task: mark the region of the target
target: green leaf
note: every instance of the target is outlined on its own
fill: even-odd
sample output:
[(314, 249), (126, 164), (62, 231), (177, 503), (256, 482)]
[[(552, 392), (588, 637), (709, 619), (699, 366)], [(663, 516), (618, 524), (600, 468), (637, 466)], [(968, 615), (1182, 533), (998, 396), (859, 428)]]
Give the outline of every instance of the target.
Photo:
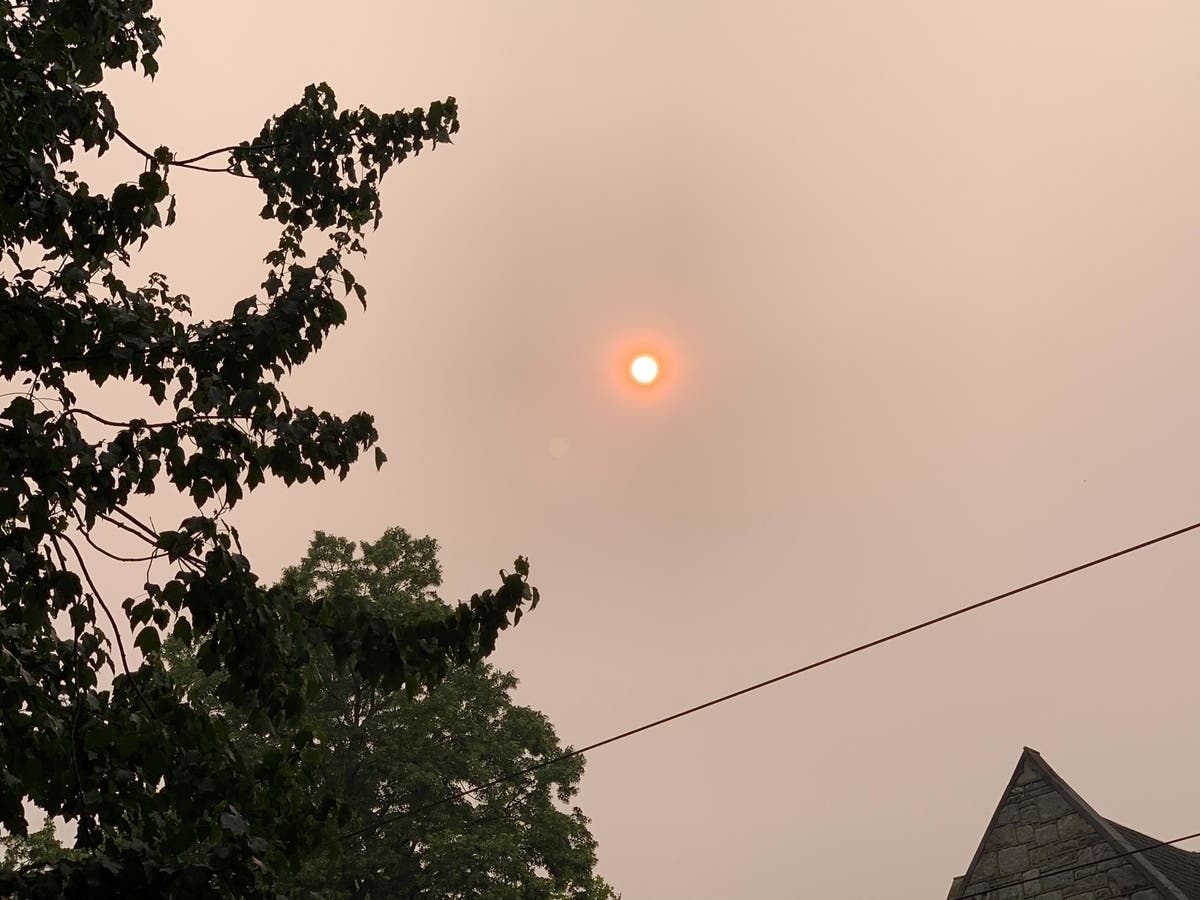
[(161, 646), (161, 640), (160, 635), (157, 629), (151, 626), (147, 626), (141, 630), (135, 639), (135, 646), (139, 648), (145, 656), (149, 656), (159, 650)]
[[(0, 281), (0, 373), (19, 395), (0, 403), (0, 518), (7, 526), (0, 561), (11, 582), (0, 606), (0, 694), (0, 828), (12, 837), (27, 833), (26, 809), (73, 821), (86, 860), (61, 849), (27, 869), (0, 865), (0, 895), (90, 897), (211, 893), (215, 871), (226, 894), (259, 898), (298, 894), (289, 872), (329, 861), (329, 833), (312, 823), (353, 815), (320, 780), (336, 742), (314, 699), (333, 709), (353, 692), (370, 692), (389, 711), (404, 707), (403, 688), (419, 703), (436, 683), (489, 652), (499, 625), (522, 605), (509, 584), (458, 614), (446, 614), (437, 599), (435, 550), (392, 534), (380, 542), (378, 558), (405, 556), (413, 565), (374, 574), (382, 595), (334, 580), (329, 598), (307, 587), (270, 586), (246, 559), (223, 518), (245, 484), (319, 482), (346, 475), (378, 438), (370, 415), (339, 416), (290, 404), (277, 383), (324, 346), (348, 316), (336, 283), (365, 303), (366, 289), (349, 270), (381, 216), (381, 177), (421, 147), (445, 142), (458, 125), (454, 101), (382, 115), (361, 107), (341, 109), (328, 85), (314, 85), (228, 156), (279, 233), (261, 274), (259, 294), (212, 318), (195, 316), (188, 298), (134, 257), (178, 212), (169, 182), (178, 157), (162, 145), (149, 152), (123, 131), (102, 80), (125, 65), (154, 76), (163, 35), (148, 0), (0, 4), (0, 34), (9, 38), (0, 91), (0, 122), (10, 124), (0, 164), (0, 252), (12, 265)], [(145, 584), (146, 594), (121, 602), (135, 653), (130, 661), (70, 566), (79, 525), (113, 559), (115, 584)], [(591, 871), (589, 836), (569, 821), (540, 848), (547, 871), (528, 874), (529, 896), (581, 896), (582, 884), (543, 884), (552, 871)], [(432, 784), (490, 770), (481, 758), (443, 767), (436, 748), (415, 768), (393, 741), (394, 777), (431, 765), (436, 781), (403, 781), (406, 796), (428, 795)], [(159, 530), (136, 499), (166, 488), (197, 501), (205, 512)], [(124, 183), (91, 185), (71, 165), (76, 154), (105, 152), (120, 149)], [(109, 425), (87, 417), (69, 386), (81, 382), (118, 387)], [(490, 730), (464, 713), (429, 733), (467, 739)], [(126, 422), (122, 402), (164, 409)], [(479, 846), (513, 847), (512, 836), (493, 832)], [(221, 226), (236, 231), (245, 211), (230, 207)], [(196, 258), (212, 270), (222, 261), (199, 243)], [(315, 735), (297, 748), (290, 739), (303, 722)], [(221, 169), (221, 151), (196, 160)], [(147, 561), (138, 541), (153, 543), (155, 557)], [(138, 662), (129, 676), (109, 673)], [(536, 747), (554, 744), (543, 730)], [(488, 896), (492, 884), (468, 892)]]
[(73, 630), (78, 631), (82, 630), (93, 618), (86, 606), (81, 603), (77, 603), (70, 607), (69, 616)]
[(191, 646), (193, 639), (193, 634), (191, 624), (188, 619), (180, 617), (176, 622), (172, 635), (175, 639), (180, 641), (186, 646)]
[(248, 827), (244, 818), (237, 812), (231, 808), (229, 812), (221, 814), (219, 818), (221, 827), (235, 836), (240, 837), (245, 835), (248, 831)]
[(155, 608), (155, 604), (153, 599), (148, 598), (139, 602), (134, 602), (131, 600), (126, 601), (129, 606), (128, 613), (131, 623), (134, 627), (141, 625), (150, 621)]

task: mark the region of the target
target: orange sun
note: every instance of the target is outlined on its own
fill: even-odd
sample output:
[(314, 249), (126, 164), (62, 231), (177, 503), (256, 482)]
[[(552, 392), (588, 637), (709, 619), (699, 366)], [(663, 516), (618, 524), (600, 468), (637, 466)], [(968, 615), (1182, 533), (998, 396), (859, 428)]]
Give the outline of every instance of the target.
[(660, 364), (654, 356), (647, 354), (640, 354), (631, 361), (629, 368), (630, 375), (637, 384), (647, 386), (652, 384), (658, 379), (660, 372)]

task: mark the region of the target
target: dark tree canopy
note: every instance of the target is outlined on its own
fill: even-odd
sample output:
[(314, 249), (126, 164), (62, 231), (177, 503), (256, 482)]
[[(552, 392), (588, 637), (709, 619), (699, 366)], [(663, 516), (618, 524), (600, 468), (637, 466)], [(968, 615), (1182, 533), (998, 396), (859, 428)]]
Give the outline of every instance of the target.
[[(125, 133), (101, 84), (107, 71), (129, 66), (153, 76), (162, 35), (149, 0), (32, 0), (0, 3), (0, 376), (12, 391), (0, 400), (0, 829), (26, 835), (30, 808), (75, 826), (77, 851), (52, 863), (38, 857), (0, 871), (0, 895), (118, 897), (274, 897), (277, 877), (337, 830), (334, 807), (313, 790), (316, 752), (301, 741), (252, 756), (231, 738), (228, 723), (188, 704), (162, 663), (160, 647), (167, 635), (193, 649), (202, 672), (223, 672), (219, 699), (240, 709), (248, 727), (264, 735), (284, 733), (318, 691), (307, 662), (317, 656), (379, 690), (417, 689), (492, 650), (498, 631), (537, 600), (522, 559), (501, 583), (453, 609), (409, 625), (380, 614), (360, 593), (310, 592), (261, 584), (225, 515), (268, 476), (290, 484), (343, 476), (365, 450), (383, 462), (372, 417), (362, 412), (344, 418), (291, 403), (277, 386), (284, 373), (307, 360), (346, 318), (344, 299), (365, 300), (365, 290), (346, 266), (380, 218), (379, 182), (391, 166), (448, 140), (459, 126), (454, 98), (395, 114), (339, 108), (328, 85), (309, 86), (297, 104), (270, 118), (254, 139), (188, 158)], [(188, 299), (159, 274), (134, 284), (126, 265), (152, 234), (174, 221), (173, 177), (242, 177), (266, 197), (261, 216), (278, 224), (279, 242), (266, 256), (262, 287), (217, 321), (194, 321)], [(161, 412), (148, 419), (79, 405), (73, 385), (115, 381), (139, 387)], [(131, 179), (105, 194), (89, 187), (72, 167), (77, 154), (111, 151), (127, 154)], [(138, 515), (137, 500), (165, 486), (191, 497), (196, 512), (166, 530)], [(126, 562), (135, 596), (104, 597), (87, 566), (102, 555)], [(142, 660), (119, 640), (131, 628)]]
[[(567, 806), (576, 793), (585, 763), (580, 755), (550, 763), (564, 752), (550, 723), (542, 713), (513, 703), (514, 676), (484, 663), (454, 666), (444, 681), (414, 692), (383, 692), (319, 654), (308, 662), (311, 677), (322, 685), (319, 695), (289, 727), (309, 733), (320, 752), (318, 787), (344, 802), (347, 840), (330, 843), (308, 857), (287, 882), (294, 894), (316, 893), (331, 900), (472, 900), (612, 900), (615, 896), (595, 873), (595, 844), (582, 811)], [(360, 594), (369, 597), (376, 613), (403, 623), (439, 621), (449, 610), (434, 591), (441, 581), (436, 542), (392, 528), (375, 541), (359, 544), (318, 532), (303, 562), (285, 573), (284, 583), (303, 596)], [(170, 641), (171, 672), (186, 689), (192, 702), (232, 722), (234, 741), (252, 756), (268, 746), (246, 724), (238, 709), (217, 699), (222, 674), (201, 674), (192, 654)], [(484, 785), (540, 763), (544, 767), (493, 785), (467, 797), (453, 797), (465, 787)]]

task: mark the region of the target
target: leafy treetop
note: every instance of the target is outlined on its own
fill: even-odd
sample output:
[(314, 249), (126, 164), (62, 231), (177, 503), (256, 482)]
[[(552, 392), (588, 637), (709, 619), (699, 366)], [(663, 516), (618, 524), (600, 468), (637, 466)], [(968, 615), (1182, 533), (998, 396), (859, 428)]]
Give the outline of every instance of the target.
[[(365, 450), (384, 462), (371, 416), (360, 412), (346, 418), (292, 404), (277, 384), (286, 371), (306, 361), (346, 318), (345, 297), (365, 302), (365, 290), (347, 267), (380, 217), (379, 187), (388, 168), (450, 139), (459, 127), (454, 98), (390, 114), (340, 108), (327, 85), (309, 86), (297, 104), (269, 119), (255, 139), (187, 158), (163, 146), (148, 150), (121, 130), (117, 113), (101, 86), (105, 73), (128, 65), (153, 77), (163, 32), (148, 0), (32, 0), (0, 4), (0, 226), (0, 375), (18, 389), (0, 408), (0, 826), (12, 835), (26, 835), (28, 806), (75, 824), (77, 854), (49, 863), (37, 858), (0, 873), (0, 895), (122, 897), (272, 896), (277, 875), (326, 834), (331, 810), (312, 801), (303, 745), (251, 759), (231, 740), (228, 725), (188, 705), (163, 665), (159, 649), (166, 634), (193, 648), (204, 673), (223, 672), (219, 698), (242, 709), (249, 727), (266, 734), (300, 715), (316, 690), (305, 662), (318, 655), (380, 689), (419, 689), (458, 664), (486, 656), (511, 617), (538, 599), (522, 558), (498, 586), (437, 617), (406, 626), (379, 614), (361, 594), (311, 593), (261, 584), (225, 515), (268, 476), (290, 484), (343, 476)], [(253, 181), (266, 198), (261, 214), (280, 228), (258, 292), (235, 303), (226, 319), (192, 320), (189, 303), (160, 273), (131, 285), (125, 266), (155, 231), (175, 221), (170, 181), (178, 169), (222, 172)], [(138, 385), (163, 412), (152, 420), (82, 407), (72, 387), (82, 379)], [(108, 194), (93, 190), (72, 166), (77, 154), (106, 152), (121, 145), (141, 171)], [(144, 591), (116, 607), (103, 596), (87, 565), (101, 554), (145, 575)], [(167, 485), (193, 499), (197, 509), (171, 529), (158, 529), (136, 514), (135, 501)], [(120, 636), (131, 627), (143, 659), (135, 666)], [(144, 547), (133, 555), (113, 550), (116, 536)]]
[[(322, 690), (286, 731), (266, 741), (251, 728), (238, 708), (217, 699), (223, 674), (203, 675), (190, 652), (174, 641), (167, 642), (172, 673), (194, 703), (231, 722), (233, 741), (253, 757), (297, 742), (316, 746), (317, 789), (338, 799), (343, 818), (342, 839), (327, 843), (307, 857), (285, 885), (294, 894), (313, 893), (334, 900), (401, 897), (494, 900), (612, 900), (616, 896), (595, 872), (595, 843), (582, 810), (570, 806), (583, 773), (582, 756), (555, 761), (563, 752), (552, 725), (542, 713), (513, 703), (514, 676), (484, 663), (453, 666), (446, 679), (413, 693), (384, 691), (317, 654), (307, 664)], [(440, 580), (436, 542), (391, 527), (377, 541), (358, 543), (318, 532), (302, 562), (285, 573), (284, 582), (303, 595), (362, 593), (379, 614), (400, 622), (438, 621), (449, 609), (435, 592)], [(463, 786), (485, 786), (469, 796), (457, 796)]]

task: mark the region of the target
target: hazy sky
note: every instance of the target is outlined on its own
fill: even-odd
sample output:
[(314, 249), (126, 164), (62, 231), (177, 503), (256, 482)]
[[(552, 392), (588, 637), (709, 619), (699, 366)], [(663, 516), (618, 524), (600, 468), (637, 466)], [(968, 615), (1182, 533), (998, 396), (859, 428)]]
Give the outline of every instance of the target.
[[(339, 3), (159, 2), (167, 39), (156, 84), (122, 77), (111, 85), (125, 131), (141, 143), (194, 153), (249, 137), (313, 81), (329, 81), (343, 102), (392, 110), (455, 94), (464, 123), (455, 143), (389, 173), (383, 225), (356, 271), (371, 301), (291, 383), (292, 398), (343, 412), (374, 411), (391, 462), (379, 474), (366, 462), (342, 485), (258, 491), (236, 518), (262, 571), (296, 561), (316, 528), (367, 540), (394, 524), (442, 541), (449, 599), (489, 586), (518, 553), (528, 554), (546, 603), (503, 639), (497, 661), (521, 676), (519, 699), (548, 713), (564, 740), (577, 746), (1200, 517), (1200, 357), (1200, 6), (1193, 2), (875, 0), (769, 3)], [(1200, 537), (1188, 537), (591, 754), (581, 800), (600, 843), (600, 871), (630, 900), (892, 896), (941, 898), (967, 864), (1023, 744), (1035, 747), (1103, 814), (1164, 839), (1200, 828), (1198, 665)], [(220, 315), (257, 287), (272, 236), (251, 183), (180, 171), (180, 223), (145, 252), (206, 315)], [(634, 393), (615, 374), (626, 354), (649, 345), (668, 365), (661, 391)], [(127, 178), (141, 163), (117, 147), (102, 170)]]

